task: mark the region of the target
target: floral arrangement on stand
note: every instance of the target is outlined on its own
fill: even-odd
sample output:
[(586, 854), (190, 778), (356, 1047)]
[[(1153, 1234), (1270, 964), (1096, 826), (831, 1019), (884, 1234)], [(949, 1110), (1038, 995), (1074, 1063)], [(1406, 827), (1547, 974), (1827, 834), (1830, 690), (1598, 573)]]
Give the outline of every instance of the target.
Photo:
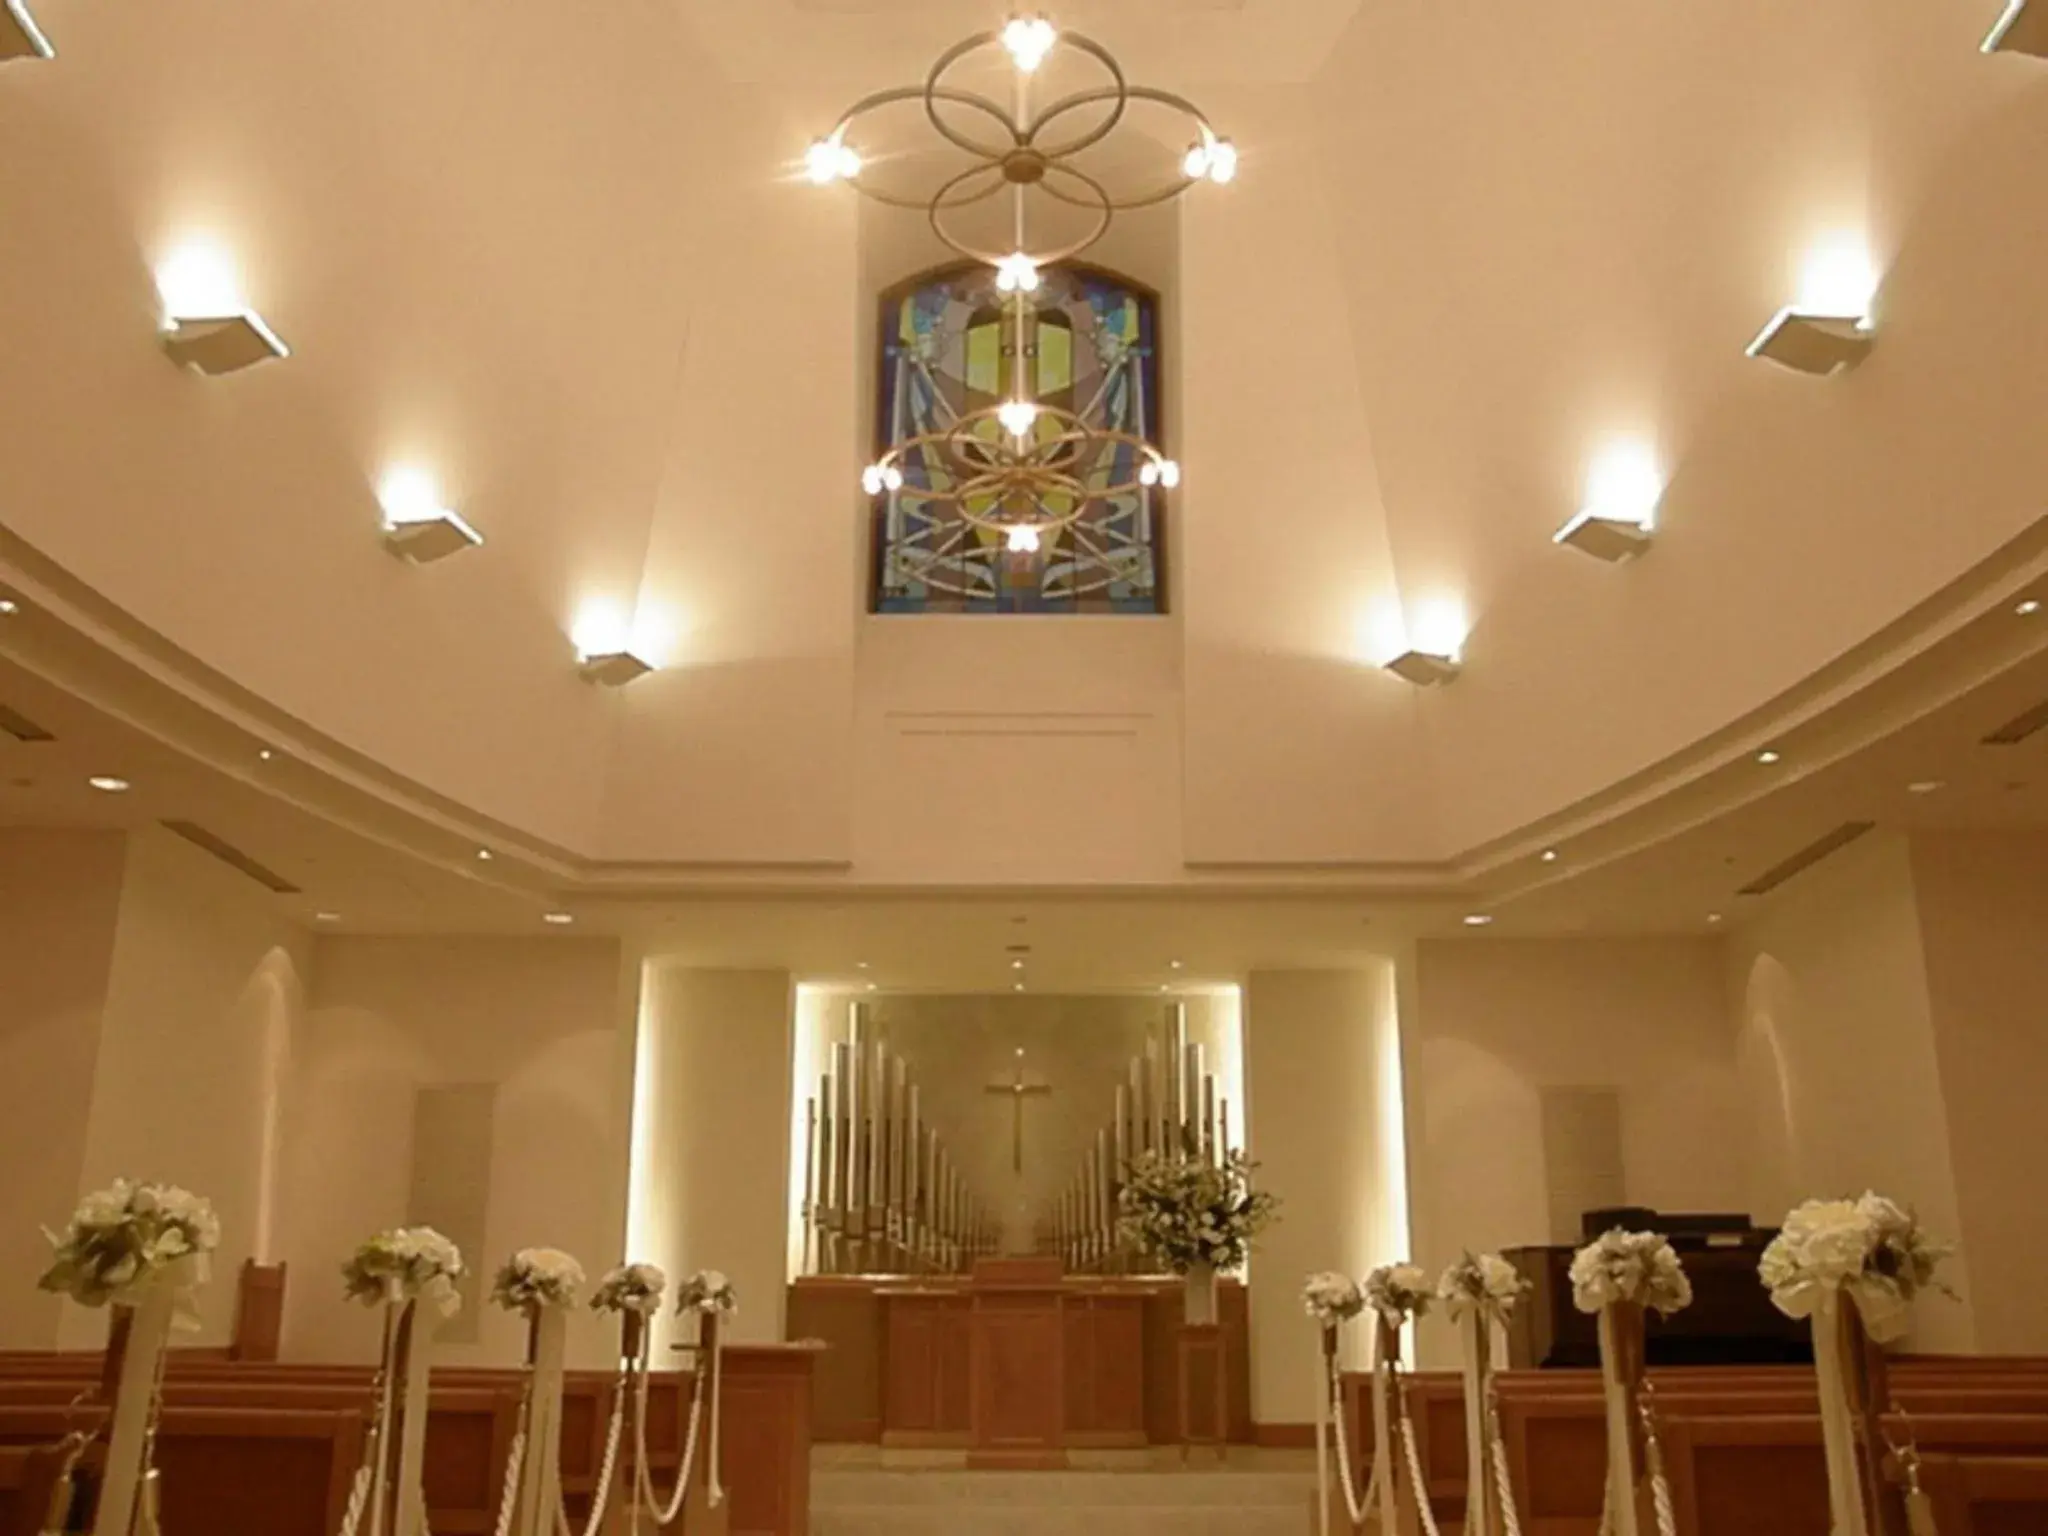
[(1519, 1521), (1492, 1394), (1492, 1331), (1504, 1323), (1530, 1285), (1507, 1259), (1495, 1253), (1468, 1253), (1444, 1270), (1436, 1288), (1450, 1318), (1461, 1325), (1464, 1357), (1463, 1376), (1468, 1449), (1468, 1530), (1474, 1536), (1519, 1536)]
[(1358, 1284), (1348, 1276), (1333, 1272), (1320, 1272), (1309, 1277), (1303, 1287), (1304, 1310), (1326, 1330), (1334, 1330), (1338, 1324), (1351, 1320), (1365, 1309), (1365, 1297)]
[(1398, 1328), (1410, 1320), (1426, 1316), (1436, 1296), (1425, 1271), (1412, 1263), (1397, 1263), (1376, 1267), (1365, 1279), (1363, 1293), (1366, 1303), (1389, 1325)]
[(649, 1317), (659, 1311), (667, 1286), (667, 1276), (659, 1266), (649, 1263), (629, 1263), (614, 1268), (601, 1278), (588, 1303), (592, 1311), (602, 1313), (634, 1313)]
[[(1954, 1249), (1925, 1235), (1910, 1209), (1871, 1191), (1856, 1199), (1809, 1200), (1792, 1210), (1760, 1259), (1759, 1273), (1775, 1305), (1788, 1316), (1811, 1320), (1833, 1536), (1864, 1536), (1870, 1525), (1858, 1459), (1856, 1419), (1869, 1384), (1858, 1358), (1869, 1345), (1891, 1343), (1906, 1334), (1912, 1302), (1925, 1291), (1955, 1294), (1937, 1278), (1938, 1266)], [(1909, 1483), (1908, 1505), (1924, 1504), (1924, 1494)]]
[(1569, 1271), (1575, 1304), (1582, 1312), (1595, 1313), (1617, 1303), (1637, 1304), (1668, 1317), (1692, 1303), (1693, 1291), (1675, 1250), (1663, 1235), (1650, 1232), (1630, 1232), (1615, 1227), (1576, 1252)]
[(44, 1230), (53, 1250), (52, 1263), (37, 1282), (40, 1289), (60, 1294), (88, 1307), (127, 1304), (135, 1294), (162, 1278), (185, 1288), (209, 1279), (209, 1255), (219, 1246), (220, 1224), (208, 1201), (178, 1186), (117, 1179), (110, 1187), (85, 1196), (62, 1233)]
[(1442, 1272), (1436, 1291), (1454, 1321), (1476, 1311), (1486, 1322), (1504, 1320), (1530, 1285), (1512, 1264), (1496, 1253), (1466, 1253)]
[(496, 1305), (509, 1311), (523, 1311), (534, 1308), (572, 1306), (586, 1281), (585, 1271), (574, 1257), (562, 1251), (549, 1248), (520, 1249), (502, 1265), (495, 1276), (491, 1298)]
[(1872, 1191), (1857, 1199), (1811, 1200), (1789, 1212), (1777, 1237), (1765, 1249), (1758, 1269), (1778, 1309), (1795, 1318), (1811, 1317), (1831, 1291), (1850, 1294), (1872, 1338), (1885, 1343), (1904, 1334), (1911, 1302), (1925, 1289), (1953, 1296), (1954, 1292), (1935, 1277), (1939, 1263), (1954, 1252), (1953, 1246), (1928, 1238), (1908, 1209)]
[(727, 1317), (736, 1313), (738, 1306), (736, 1291), (727, 1276), (716, 1270), (701, 1270), (687, 1278), (678, 1289), (677, 1307), (678, 1313), (693, 1311)]
[[(1639, 1476), (1646, 1474), (1660, 1536), (1674, 1536), (1675, 1507), (1664, 1471), (1654, 1415), (1641, 1393), (1645, 1360), (1643, 1315), (1648, 1309), (1669, 1317), (1692, 1303), (1694, 1293), (1674, 1248), (1662, 1234), (1613, 1228), (1577, 1251), (1569, 1270), (1575, 1306), (1597, 1316), (1607, 1437), (1608, 1474), (1601, 1528), (1615, 1536), (1636, 1536), (1640, 1527)], [(1637, 1466), (1637, 1430), (1641, 1438), (1643, 1466)]]
[(345, 1297), (370, 1307), (422, 1299), (443, 1317), (453, 1316), (461, 1306), (457, 1285), (466, 1270), (458, 1245), (430, 1226), (388, 1229), (364, 1241), (341, 1267)]
[[(154, 1520), (151, 1462), (159, 1376), (171, 1329), (198, 1326), (191, 1292), (209, 1278), (210, 1256), (220, 1242), (220, 1224), (208, 1201), (176, 1185), (117, 1179), (111, 1186), (83, 1197), (62, 1233), (45, 1230), (53, 1260), (37, 1282), (40, 1289), (66, 1296), (84, 1306), (124, 1308), (127, 1328), (99, 1480), (96, 1528), (122, 1531)], [(113, 1352), (116, 1329), (109, 1328), (109, 1353)]]
[(1230, 1151), (1219, 1164), (1194, 1155), (1141, 1154), (1129, 1164), (1118, 1195), (1120, 1236), (1178, 1275), (1204, 1265), (1224, 1274), (1243, 1267), (1255, 1237), (1276, 1219), (1278, 1198), (1253, 1187), (1252, 1176), (1257, 1166), (1240, 1151)]

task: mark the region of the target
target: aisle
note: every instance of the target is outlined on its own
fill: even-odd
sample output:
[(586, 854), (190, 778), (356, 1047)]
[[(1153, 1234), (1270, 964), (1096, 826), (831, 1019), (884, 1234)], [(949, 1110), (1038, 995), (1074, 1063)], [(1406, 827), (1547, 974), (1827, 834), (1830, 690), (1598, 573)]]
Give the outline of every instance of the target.
[(1312, 1536), (1313, 1462), (1306, 1453), (1235, 1449), (1223, 1467), (1199, 1459), (1183, 1468), (1177, 1451), (1094, 1454), (1075, 1470), (1056, 1472), (968, 1472), (955, 1455), (883, 1456), (873, 1450), (833, 1447), (820, 1450), (813, 1467), (812, 1536)]

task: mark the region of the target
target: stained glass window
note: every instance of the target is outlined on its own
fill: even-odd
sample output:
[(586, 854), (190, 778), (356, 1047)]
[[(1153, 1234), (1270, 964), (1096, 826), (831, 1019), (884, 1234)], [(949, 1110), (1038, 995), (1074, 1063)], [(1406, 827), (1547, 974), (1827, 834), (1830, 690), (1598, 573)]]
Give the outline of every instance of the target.
[[(924, 502), (902, 490), (876, 500), (874, 612), (883, 613), (1155, 614), (1164, 610), (1160, 490), (1136, 487), (1103, 500), (1031, 551), (1009, 549), (998, 534), (977, 526), (944, 502)], [(998, 292), (993, 270), (976, 266), (934, 274), (885, 296), (882, 307), (877, 436), (879, 450), (925, 433), (942, 432), (961, 415), (1011, 399), (1018, 360), (1013, 296)], [(1043, 271), (1024, 326), (1024, 359), (1036, 400), (1075, 412), (1089, 422), (1159, 445), (1158, 322), (1154, 295), (1101, 270), (1069, 265)], [(1127, 484), (1136, 478), (1131, 449), (1121, 448), (1090, 471), (1089, 485)], [(948, 473), (938, 455), (913, 451), (902, 463), (907, 492)]]

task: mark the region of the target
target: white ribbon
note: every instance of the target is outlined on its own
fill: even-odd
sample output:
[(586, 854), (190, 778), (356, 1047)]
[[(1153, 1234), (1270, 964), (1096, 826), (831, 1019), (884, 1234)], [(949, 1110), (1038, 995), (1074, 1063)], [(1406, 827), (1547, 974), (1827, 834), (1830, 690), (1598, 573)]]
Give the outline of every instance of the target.
[(1610, 1528), (1615, 1536), (1639, 1536), (1634, 1440), (1628, 1402), (1628, 1390), (1620, 1372), (1620, 1340), (1614, 1305), (1602, 1306), (1597, 1315), (1608, 1449), (1607, 1505), (1611, 1513)]
[(549, 1536), (559, 1511), (561, 1496), (559, 1453), (566, 1339), (566, 1307), (539, 1303), (533, 1314), (533, 1363), (530, 1387), (530, 1408), (521, 1483), (514, 1528), (515, 1536)]
[(158, 1374), (179, 1304), (179, 1287), (171, 1283), (151, 1283), (131, 1290), (132, 1301), (113, 1304), (127, 1311), (130, 1319), (117, 1387), (117, 1395), (93, 1530), (95, 1536), (129, 1536), (135, 1523)]
[(714, 1311), (704, 1313), (700, 1329), (700, 1342), (707, 1333), (709, 1338), (711, 1393), (709, 1463), (707, 1470), (708, 1500), (711, 1507), (716, 1508), (724, 1501), (720, 1447), (722, 1415), (722, 1327), (718, 1314)]
[[(1496, 1536), (1489, 1508), (1491, 1504), (1485, 1395), (1488, 1375), (1489, 1320), (1478, 1306), (1464, 1308), (1459, 1323), (1463, 1351), (1462, 1380), (1468, 1455), (1465, 1529), (1472, 1536)], [(1426, 1498), (1426, 1491), (1418, 1489), (1418, 1496)]]
[(410, 1301), (400, 1315), (404, 1346), (401, 1364), (403, 1387), (393, 1536), (425, 1536), (426, 1526), (423, 1478), (424, 1446), (429, 1408), (429, 1389), (434, 1320), (419, 1301)]
[(1868, 1536), (1857, 1458), (1855, 1429), (1843, 1351), (1845, 1326), (1842, 1295), (1838, 1288), (1828, 1287), (1811, 1313), (1825, 1458), (1828, 1474), (1833, 1536)]
[(1340, 1378), (1335, 1363), (1334, 1322), (1325, 1322), (1322, 1329), (1323, 1347), (1322, 1359), (1323, 1389), (1318, 1397), (1315, 1429), (1317, 1460), (1317, 1536), (1330, 1536), (1329, 1519), (1329, 1423), (1334, 1416), (1342, 1435), (1341, 1389)]

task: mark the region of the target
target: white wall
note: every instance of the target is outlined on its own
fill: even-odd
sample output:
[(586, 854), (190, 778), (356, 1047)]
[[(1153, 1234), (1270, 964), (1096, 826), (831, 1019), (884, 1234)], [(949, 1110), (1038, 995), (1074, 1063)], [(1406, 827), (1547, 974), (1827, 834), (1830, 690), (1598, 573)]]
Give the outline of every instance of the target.
[[(741, 1305), (730, 1336), (745, 1341), (780, 1340), (789, 1274), (787, 1213), (794, 990), (787, 972), (695, 970), (678, 964), (650, 963), (643, 973), (636, 1045), (637, 1075), (634, 1097), (631, 1239), (635, 1258), (660, 1263), (673, 1277), (702, 1269), (720, 1269), (733, 1280)], [(674, 1318), (666, 1314), (655, 1330), (657, 1351), (673, 1333)]]
[[(1908, 847), (1903, 838), (1881, 833), (1865, 839), (1784, 886), (1732, 937), (1730, 999), (1744, 1063), (1749, 1143), (1756, 1151), (1746, 1175), (1760, 1222), (1774, 1223), (1795, 1200), (1876, 1190), (1913, 1205), (1933, 1232), (1951, 1237), (1960, 1231), (1956, 1181), (1949, 1145), (1951, 1119), (1937, 1052)], [(1970, 1307), (1940, 1302), (1918, 1307), (1913, 1340), (1923, 1348), (1969, 1349), (1976, 1338)]]
[[(80, 1186), (94, 1189), (120, 1176), (180, 1183), (211, 1200), (223, 1228), (212, 1283), (199, 1294), (200, 1332), (191, 1342), (223, 1345), (231, 1334), (238, 1270), (269, 1230), (276, 1205), (277, 1144), (287, 1063), (299, 1024), (306, 937), (267, 891), (172, 834), (150, 827), (130, 835), (102, 1011)], [(67, 1307), (59, 1336), (66, 1347), (95, 1346), (104, 1336), (101, 1318)]]
[(51, 1348), (56, 1342), (61, 1302), (33, 1289), (50, 1253), (41, 1228), (61, 1228), (79, 1193), (102, 1007), (112, 955), (124, 857), (124, 837), (114, 832), (13, 829), (0, 832), (0, 1169), (7, 1170), (0, 1182), (0, 1348)]
[[(405, 1220), (411, 1187), (414, 1097), (422, 1085), (489, 1084), (496, 1088), (483, 1249), (464, 1256), (486, 1274), (520, 1246), (557, 1246), (577, 1256), (593, 1279), (623, 1256), (628, 1091), (621, 1058), (629, 1048), (630, 976), (614, 940), (550, 936), (529, 939), (321, 937), (315, 950), (304, 1036), (296, 1073), (297, 1108), (287, 1141), (285, 1251), (292, 1264), (284, 1346), (290, 1359), (364, 1359), (375, 1350), (375, 1327), (341, 1300), (335, 1268), (362, 1237)], [(450, 1362), (506, 1364), (520, 1358), (524, 1334), (518, 1320), (485, 1306), (476, 1342), (443, 1345)], [(594, 1364), (608, 1358), (605, 1329), (579, 1311), (571, 1326), (572, 1358)]]
[(1311, 1271), (1334, 1270), (1357, 1275), (1406, 1255), (1404, 1167), (1400, 1133), (1401, 1089), (1394, 966), (1387, 961), (1373, 968), (1337, 971), (1253, 971), (1245, 992), (1245, 1051), (1250, 1105), (1249, 1150), (1259, 1164), (1258, 1183), (1282, 1199), (1279, 1219), (1257, 1246), (1251, 1267), (1251, 1349), (1254, 1419), (1262, 1423), (1304, 1423), (1313, 1420), (1320, 1373), (1317, 1338), (1301, 1311), (1300, 1285)]
[(2040, 1305), (2036, 1278), (2048, 1270), (2048, 1204), (2040, 1197), (2041, 1100), (2048, 1069), (2048, 834), (1958, 833), (1915, 835), (1909, 849), (1957, 1198), (1958, 1236), (1969, 1261), (1970, 1300), (1977, 1347), (1992, 1352), (2048, 1352), (2048, 1313)]
[[(1466, 1249), (1495, 1249), (1552, 1241), (1539, 1096), (1545, 1087), (1612, 1087), (1619, 1090), (1627, 1199), (1666, 1211), (1741, 1210), (1746, 1192), (1739, 1138), (1728, 1134), (1742, 1102), (1725, 1011), (1720, 943), (1708, 939), (1525, 940), (1472, 937), (1417, 945), (1408, 1094), (1416, 1259), (1434, 1272)], [(1420, 1330), (1424, 1362), (1447, 1362), (1456, 1352), (1448, 1327), (1433, 1319)]]

